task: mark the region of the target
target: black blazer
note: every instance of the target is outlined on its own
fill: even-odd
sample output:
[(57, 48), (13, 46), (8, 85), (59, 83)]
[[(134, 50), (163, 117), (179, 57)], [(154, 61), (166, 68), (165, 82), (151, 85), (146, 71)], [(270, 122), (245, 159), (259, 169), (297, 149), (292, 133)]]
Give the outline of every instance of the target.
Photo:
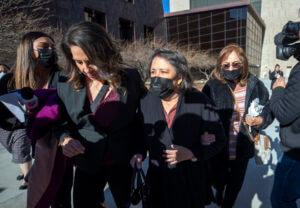
[(68, 83), (66, 74), (61, 72), (56, 73), (51, 87), (56, 88), (66, 113), (65, 118), (66, 122), (55, 130), (56, 136), (60, 139), (69, 136), (79, 140), (85, 148), (85, 153), (75, 157), (76, 164), (80, 169), (91, 172), (98, 170), (103, 162), (105, 152), (108, 150), (111, 154), (114, 160), (119, 164), (128, 165), (131, 157), (136, 150), (137, 140), (140, 139), (139, 134), (138, 121), (137, 117), (140, 95), (143, 89), (141, 80), (139, 74), (136, 70), (126, 70), (121, 73), (121, 85), (126, 91), (122, 90), (118, 90), (119, 102), (119, 109), (116, 117), (113, 121), (109, 128), (103, 129), (100, 128), (95, 121), (91, 107), (87, 99), (86, 89), (83, 81), (83, 87), (77, 91), (72, 88), (72, 83)]
[[(218, 115), (215, 109), (210, 103), (209, 99), (202, 93), (195, 89), (180, 95), (175, 116), (170, 129), (168, 128), (163, 111), (163, 107), (160, 98), (154, 95), (150, 91), (141, 101), (141, 108), (144, 124), (144, 139), (146, 148), (149, 152), (149, 167), (147, 177), (154, 188), (156, 183), (164, 183), (164, 186), (159, 185), (159, 187), (163, 187), (169, 204), (164, 207), (201, 207), (205, 204), (209, 203), (211, 199), (211, 194), (209, 186), (209, 175), (206, 161), (218, 153), (226, 144), (224, 132)], [(163, 156), (166, 149), (171, 149), (170, 144), (180, 145), (186, 147), (191, 150), (198, 160), (197, 162), (188, 161), (184, 161), (174, 165), (169, 165)], [(201, 136), (206, 132), (216, 135), (216, 141), (208, 146), (201, 145)]]
[[(234, 107), (234, 100), (230, 90), (227, 85), (222, 83), (218, 79), (213, 78), (205, 84), (202, 92), (206, 94), (217, 108), (225, 130), (225, 135), (229, 138), (229, 133), (231, 120)], [(252, 134), (255, 135), (261, 130), (265, 128), (272, 123), (274, 118), (271, 112), (269, 105), (269, 94), (267, 89), (264, 85), (258, 78), (251, 74), (250, 74), (248, 78), (246, 94), (245, 107), (245, 112), (242, 118), (246, 118), (245, 117), (248, 112), (248, 109), (251, 103), (255, 98), (259, 98), (260, 104), (265, 106), (261, 115), (263, 119), (263, 123), (258, 126), (254, 126), (252, 129)], [(240, 132), (238, 135), (238, 140), (236, 152), (237, 156), (237, 159), (246, 158), (250, 158), (254, 156), (254, 144), (249, 137), (246, 129), (241, 124), (240, 128)], [(220, 157), (226, 160), (228, 157), (228, 142), (225, 150), (227, 155)], [(232, 89), (235, 85), (232, 83), (228, 82)]]

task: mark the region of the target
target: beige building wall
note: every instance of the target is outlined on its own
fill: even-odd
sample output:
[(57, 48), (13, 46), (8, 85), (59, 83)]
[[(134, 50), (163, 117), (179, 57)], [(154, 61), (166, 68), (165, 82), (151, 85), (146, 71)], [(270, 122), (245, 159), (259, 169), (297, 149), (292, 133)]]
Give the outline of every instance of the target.
[(179, 11), (188, 10), (190, 9), (190, 0), (170, 0), (170, 12), (175, 12)]
[(262, 0), (262, 7), (261, 16), (264, 21), (266, 25), (266, 28), (263, 45), (262, 54), (261, 71), (260, 76), (268, 78), (268, 73), (269, 69), (273, 70), (276, 63), (280, 65), (286, 77), (288, 77), (289, 73), (293, 66), (297, 63), (296, 59), (292, 57), (287, 61), (283, 61), (276, 59), (276, 47), (274, 43), (274, 36), (281, 31), (284, 24), (289, 20), (294, 21), (300, 21), (300, 0)]

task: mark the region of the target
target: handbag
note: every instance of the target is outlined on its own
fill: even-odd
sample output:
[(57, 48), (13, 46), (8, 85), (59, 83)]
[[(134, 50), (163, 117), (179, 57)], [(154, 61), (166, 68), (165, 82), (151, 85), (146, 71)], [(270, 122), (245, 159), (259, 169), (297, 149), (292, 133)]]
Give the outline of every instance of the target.
[(254, 138), (250, 131), (246, 122), (243, 118), (240, 112), (239, 106), (238, 106), (235, 95), (232, 89), (227, 85), (229, 88), (234, 99), (235, 105), (236, 105), (236, 109), (240, 118), (240, 120), (243, 125), (247, 131), (248, 134), (250, 138), (254, 143), (255, 153), (254, 152), (255, 161), (257, 165), (265, 165), (269, 163), (271, 157), (270, 142), (269, 137), (260, 132)]
[(128, 208), (131, 206), (129, 205), (136, 205), (140, 203), (141, 200), (142, 202), (142, 207), (145, 208), (149, 208), (150, 206), (150, 190), (148, 184), (146, 184), (146, 178), (143, 169), (138, 169), (136, 165), (137, 164), (135, 164), (133, 172), (131, 187), (131, 191), (130, 198), (125, 207)]

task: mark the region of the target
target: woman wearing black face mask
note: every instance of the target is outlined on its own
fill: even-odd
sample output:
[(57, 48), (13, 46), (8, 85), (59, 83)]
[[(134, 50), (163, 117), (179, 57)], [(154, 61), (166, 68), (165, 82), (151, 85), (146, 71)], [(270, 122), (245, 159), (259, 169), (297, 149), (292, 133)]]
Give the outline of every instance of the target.
[[(18, 47), (16, 61), (11, 73), (6, 74), (0, 81), (0, 94), (5, 94), (12, 90), (29, 87), (35, 90), (48, 88), (51, 83), (54, 72), (59, 70), (59, 66), (57, 64), (57, 58), (54, 43), (54, 39), (50, 36), (41, 32), (29, 32), (23, 36)], [(24, 178), (26, 176), (32, 165), (32, 161), (30, 153), (31, 143), (26, 134), (25, 126), (16, 119), (1, 103), (0, 106), (1, 111), (0, 126), (0, 142), (12, 153), (13, 157), (12, 161), (19, 164), (22, 171), (22, 174), (17, 177), (17, 180), (22, 180), (22, 184), (19, 189), (26, 189), (28, 185)], [(66, 173), (66, 177), (63, 184), (56, 195), (56, 198), (53, 202), (52, 207), (71, 207), (71, 199), (72, 173), (72, 166)]]
[[(273, 120), (270, 110), (268, 106), (269, 96), (267, 89), (262, 82), (249, 72), (248, 65), (248, 61), (242, 48), (235, 44), (230, 44), (221, 50), (218, 57), (216, 67), (212, 74), (212, 78), (204, 86), (203, 91), (212, 101), (217, 108), (225, 130), (226, 135), (228, 139), (227, 147), (224, 151), (213, 158), (212, 163), (214, 171), (214, 185), (217, 190), (216, 197), (217, 204), (225, 208), (233, 207), (235, 201), (242, 186), (249, 159), (254, 156), (254, 144), (249, 137), (247, 131), (240, 122), (239, 112), (248, 125), (251, 126), (253, 137), (262, 129), (266, 128)], [(247, 116), (249, 106), (255, 98), (259, 98), (259, 104), (264, 106), (262, 113), (256, 117)], [(236, 109), (236, 103), (240, 107)], [(226, 190), (223, 194), (223, 192), (226, 186)]]
[[(192, 78), (185, 58), (180, 52), (167, 49), (158, 49), (151, 58), (150, 65), (151, 84), (149, 93), (141, 100), (141, 110), (143, 115), (145, 138), (145, 146), (149, 153), (149, 168), (147, 174), (147, 181), (150, 187), (150, 195), (151, 207), (158, 208), (173, 208), (180, 207), (191, 208), (202, 207), (211, 201), (211, 193), (208, 182), (209, 178), (205, 161), (221, 150), (225, 143), (225, 137), (218, 116), (216, 112), (205, 95), (195, 89), (192, 88)], [(132, 166), (136, 161), (140, 168), (142, 155), (135, 155), (131, 161)]]

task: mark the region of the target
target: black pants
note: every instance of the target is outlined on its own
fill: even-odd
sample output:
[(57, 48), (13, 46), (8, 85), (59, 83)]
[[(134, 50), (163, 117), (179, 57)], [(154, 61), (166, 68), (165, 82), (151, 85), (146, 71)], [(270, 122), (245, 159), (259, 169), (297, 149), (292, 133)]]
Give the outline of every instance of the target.
[(250, 159), (244, 159), (238, 161), (232, 160), (234, 161), (229, 161), (229, 168), (226, 177), (226, 186), (224, 198), (222, 205), (222, 208), (229, 208), (233, 207), (233, 206), (242, 187), (244, 180), (249, 160)]
[(107, 182), (108, 183), (113, 196), (118, 208), (124, 207), (128, 201), (130, 197), (131, 186), (132, 170), (131, 165), (125, 166), (111, 165), (113, 166), (105, 166), (101, 167), (97, 173), (88, 173), (76, 168), (74, 184), (73, 200), (74, 204), (74, 208), (84, 208), (88, 207), (95, 208), (101, 208), (100, 204), (104, 188)]
[(71, 208), (71, 191), (73, 183), (73, 166), (68, 166), (64, 175), (62, 183), (57, 192), (54, 200), (51, 205), (51, 208)]

